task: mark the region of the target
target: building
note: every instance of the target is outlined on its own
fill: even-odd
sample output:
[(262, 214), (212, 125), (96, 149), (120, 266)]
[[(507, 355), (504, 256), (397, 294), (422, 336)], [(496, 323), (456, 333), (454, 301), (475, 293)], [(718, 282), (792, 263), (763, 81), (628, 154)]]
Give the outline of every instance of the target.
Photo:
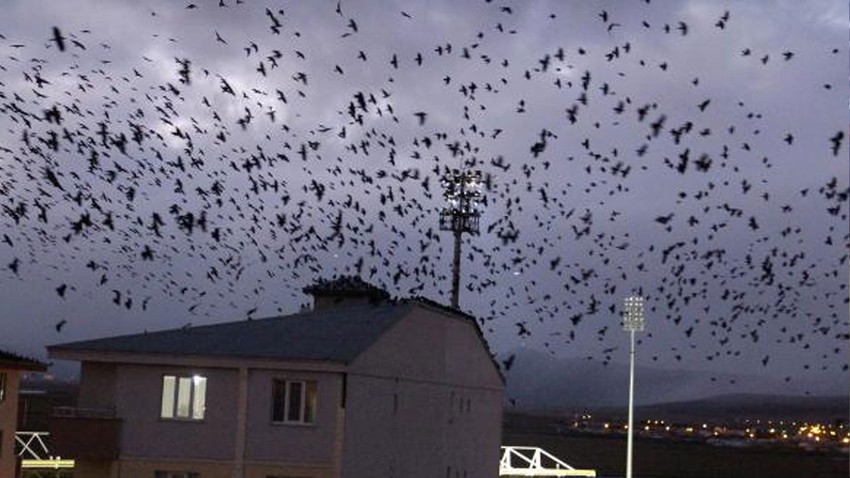
[(387, 293), (355, 278), (342, 278), (304, 289), (314, 297), (314, 310), (294, 315), (70, 343), (48, 347), (50, 357), (82, 362), (78, 407), (55, 415), (51, 428), (54, 446), (61, 455), (76, 458), (75, 477), (169, 478), (400, 477), (491, 478), (498, 475), (504, 381), (474, 318), (423, 299), (390, 300)]
[(17, 430), (19, 402), (19, 392), (22, 373), (30, 372), (43, 372), (46, 368), (43, 363), (11, 353), (0, 350), (0, 477), (13, 477), (18, 475), (18, 460), (15, 451), (15, 434)]

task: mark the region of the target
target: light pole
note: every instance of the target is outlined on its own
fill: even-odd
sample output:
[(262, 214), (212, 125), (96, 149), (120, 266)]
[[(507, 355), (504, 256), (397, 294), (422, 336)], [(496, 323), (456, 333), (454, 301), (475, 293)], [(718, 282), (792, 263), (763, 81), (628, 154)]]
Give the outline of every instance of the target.
[(462, 233), (478, 233), (480, 213), (478, 206), (481, 196), (480, 188), (481, 184), (481, 172), (477, 170), (469, 171), (465, 170), (453, 169), (446, 171), (441, 180), (444, 191), (444, 197), (448, 202), (448, 206), (443, 208), (440, 213), (440, 229), (452, 231), (454, 235), (454, 249), (453, 254), (451, 304), (455, 309), (459, 309), (459, 299)]
[(644, 331), (644, 299), (639, 296), (633, 295), (626, 298), (624, 302), (624, 313), (623, 322), (624, 330), (630, 332), (630, 359), (628, 421), (626, 478), (632, 478), (633, 444), (633, 438), (634, 378), (635, 346), (635, 331)]

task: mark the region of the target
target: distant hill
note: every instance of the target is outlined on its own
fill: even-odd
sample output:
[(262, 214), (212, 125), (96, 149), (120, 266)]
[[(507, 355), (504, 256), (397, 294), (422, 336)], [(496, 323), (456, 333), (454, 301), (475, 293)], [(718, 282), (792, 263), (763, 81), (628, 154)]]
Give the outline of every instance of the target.
[(847, 423), (850, 412), (850, 403), (847, 396), (810, 397), (749, 394), (731, 394), (690, 401), (663, 403), (638, 407), (636, 413), (640, 416), (674, 421), (691, 421), (697, 419), (716, 421), (753, 419), (770, 420), (780, 419), (785, 420), (829, 422), (841, 420)]
[[(577, 359), (556, 359), (544, 353), (528, 349), (516, 350), (513, 366), (507, 374), (507, 398), (512, 399), (505, 411), (545, 412), (581, 408), (626, 407), (628, 398), (628, 365), (613, 363), (605, 365), (597, 361)], [(746, 402), (748, 397), (776, 395), (789, 401), (781, 404), (790, 406), (794, 399), (811, 398), (804, 396), (806, 392), (815, 397), (842, 395), (847, 389), (847, 383), (826, 384), (798, 378), (789, 383), (775, 377), (727, 373), (711, 373), (688, 370), (667, 370), (638, 366), (636, 376), (635, 404), (641, 406), (664, 403), (697, 401), (718, 396), (739, 397)], [(844, 396), (844, 408), (846, 416), (848, 399)]]

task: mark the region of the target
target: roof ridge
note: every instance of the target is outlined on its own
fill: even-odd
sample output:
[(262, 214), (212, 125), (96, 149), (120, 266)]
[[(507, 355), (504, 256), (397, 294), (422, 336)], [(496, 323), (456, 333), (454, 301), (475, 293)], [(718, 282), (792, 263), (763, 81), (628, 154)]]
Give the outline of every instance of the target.
[(330, 295), (345, 295), (358, 296), (363, 295), (383, 300), (390, 300), (390, 295), (387, 291), (364, 280), (358, 275), (341, 275), (328, 279), (323, 279), (303, 288), (302, 291), (313, 296)]

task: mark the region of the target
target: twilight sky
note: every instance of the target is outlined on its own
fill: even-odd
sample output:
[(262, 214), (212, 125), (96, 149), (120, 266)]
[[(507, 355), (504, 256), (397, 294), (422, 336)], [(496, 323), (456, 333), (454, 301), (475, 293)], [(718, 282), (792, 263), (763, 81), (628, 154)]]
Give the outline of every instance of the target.
[(639, 364), (662, 368), (749, 373), (783, 379), (789, 393), (801, 393), (798, 383), (819, 383), (845, 394), (848, 332), (848, 7), (833, 0), (592, 2), (422, 1), (262, 2), (211, 1), (7, 1), (0, 22), (0, 209), (0, 347), (44, 358), (45, 344), (296, 312), (309, 302), (300, 289), (320, 278), (356, 273), (398, 296), (420, 295), (448, 304), (452, 237), (439, 231), (440, 177), (446, 168), (480, 168), (486, 179), (481, 234), (465, 239), (461, 307), (482, 320), (484, 333), (501, 360), (519, 346), (603, 362), (627, 361), (627, 339), (619, 320), (622, 298), (635, 291), (647, 297), (647, 332), (641, 335)]

